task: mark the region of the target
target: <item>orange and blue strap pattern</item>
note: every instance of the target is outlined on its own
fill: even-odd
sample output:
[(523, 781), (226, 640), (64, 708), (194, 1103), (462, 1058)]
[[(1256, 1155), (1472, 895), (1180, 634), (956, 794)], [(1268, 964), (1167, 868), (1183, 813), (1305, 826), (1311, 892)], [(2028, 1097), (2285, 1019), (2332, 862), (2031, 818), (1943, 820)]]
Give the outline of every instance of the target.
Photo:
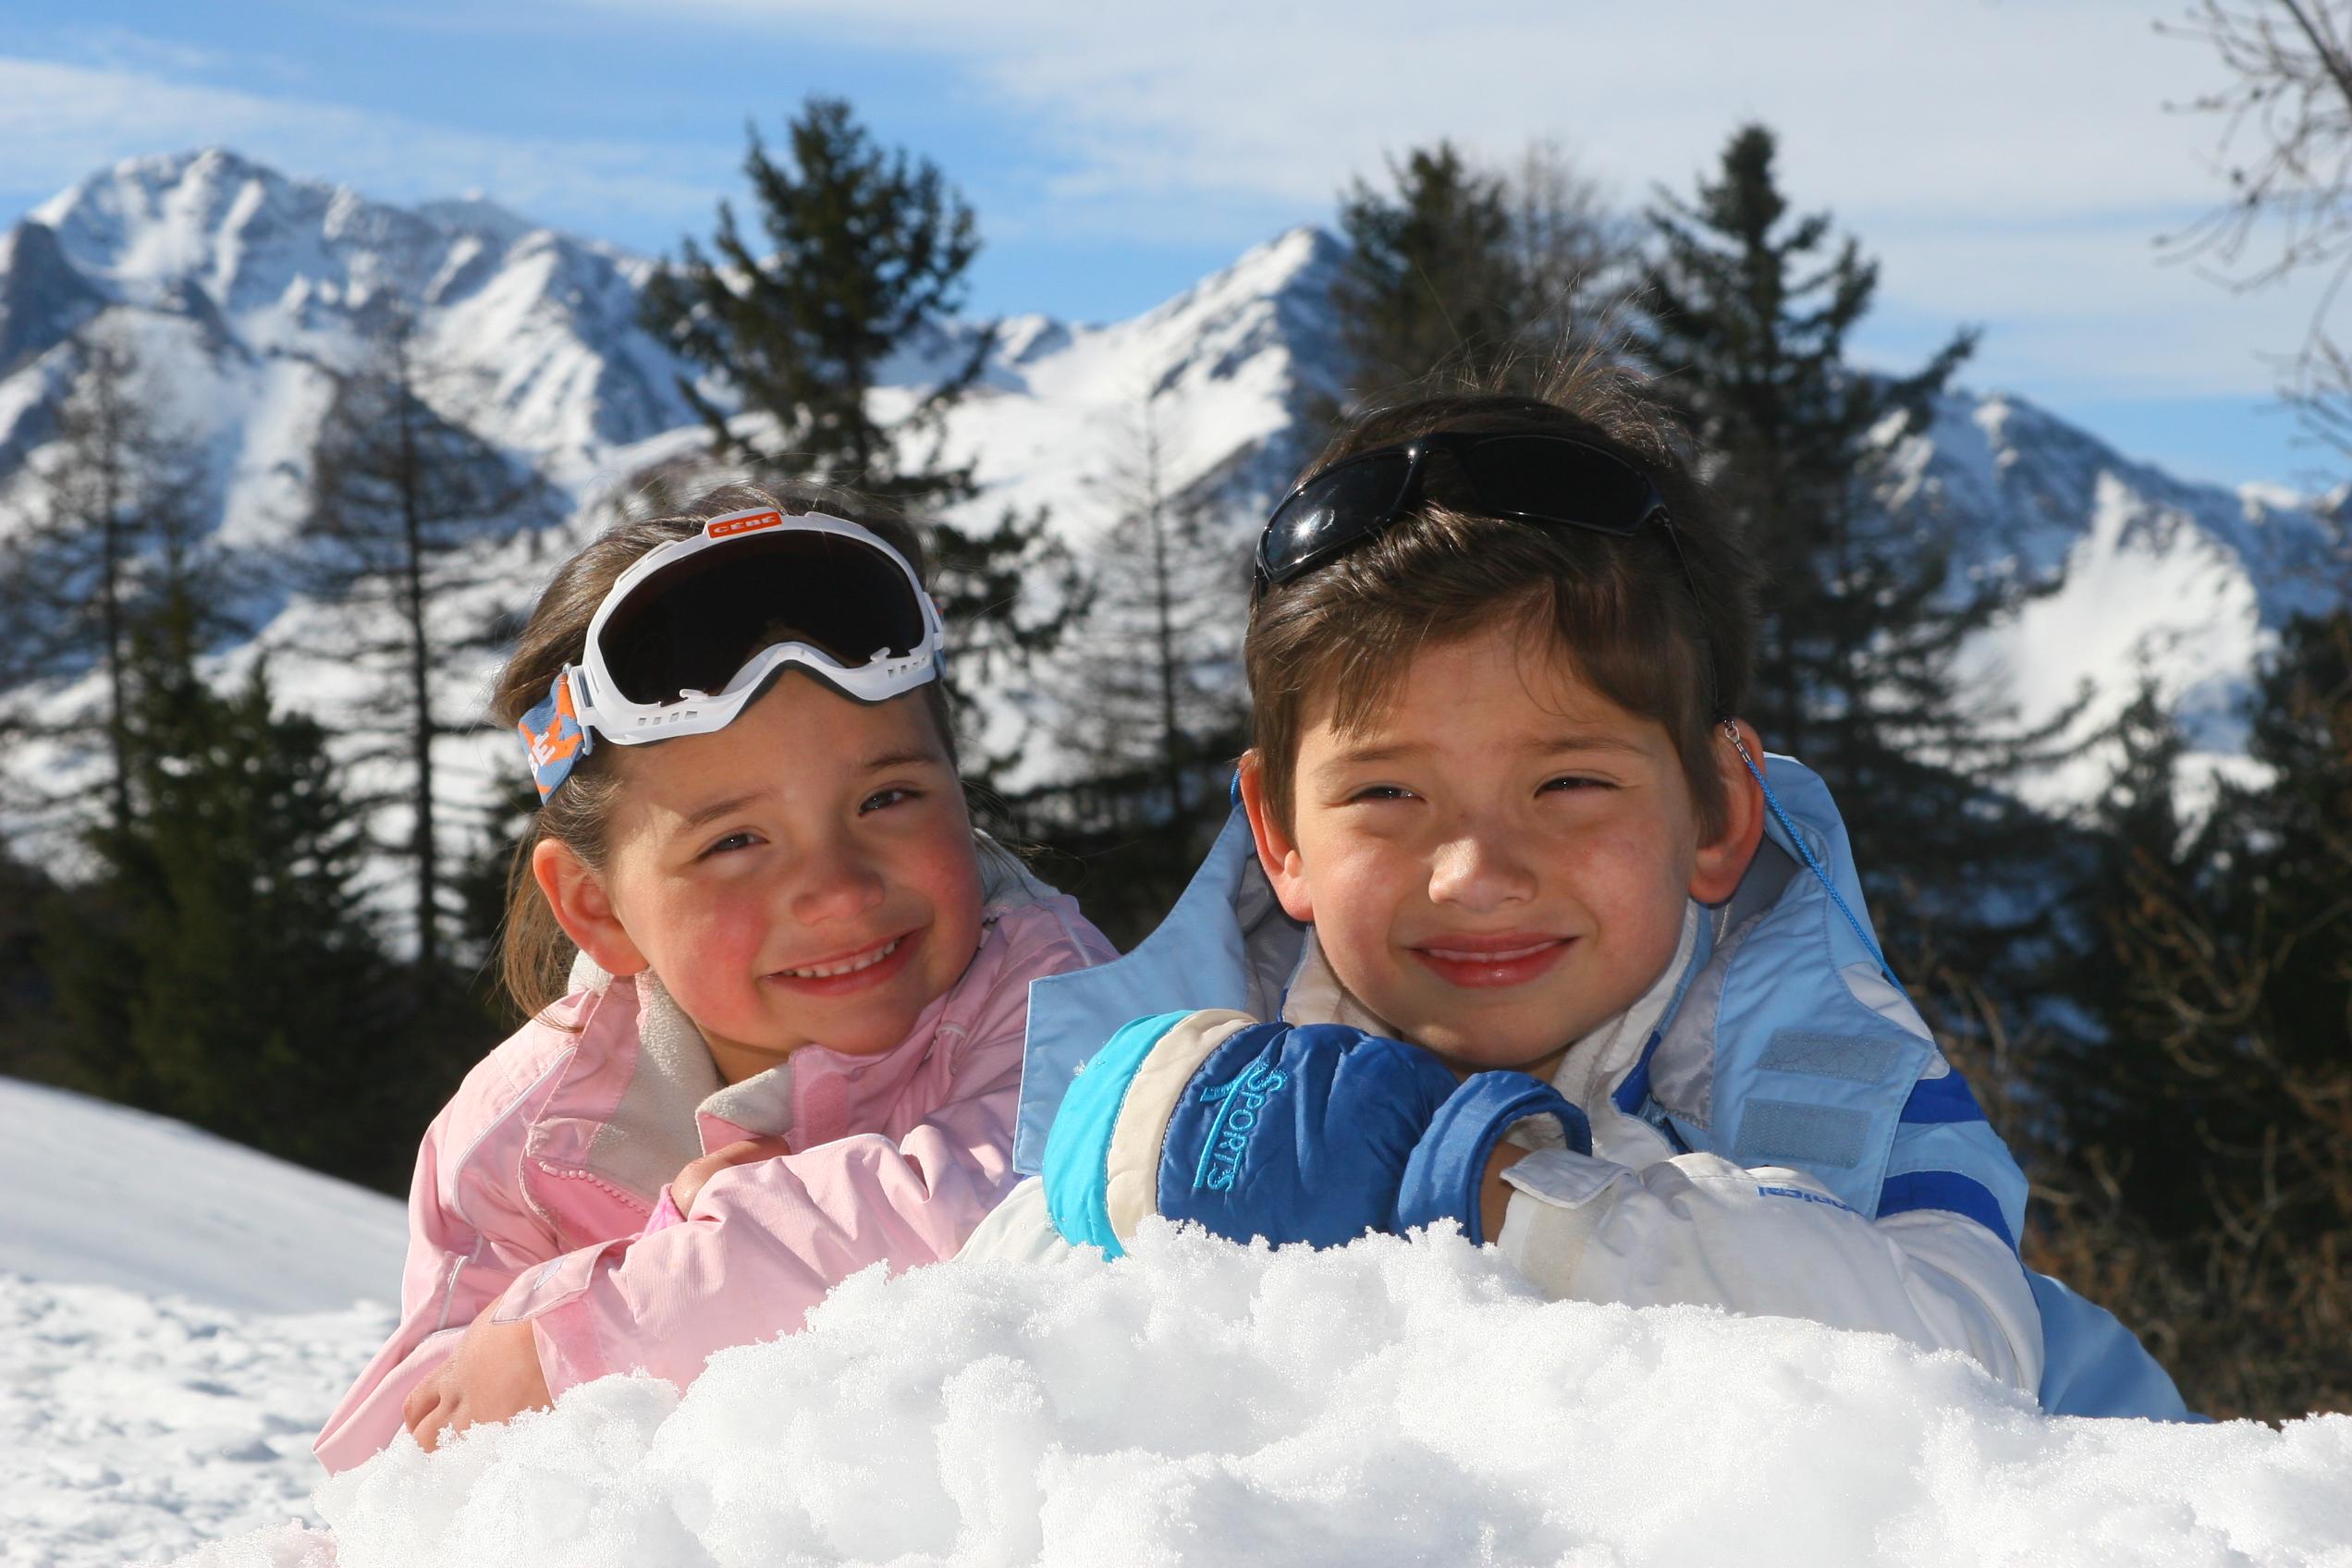
[(535, 783), (543, 804), (576, 765), (594, 749), (589, 733), (579, 722), (569, 668), (557, 676), (547, 698), (526, 714), (518, 726), (527, 749)]

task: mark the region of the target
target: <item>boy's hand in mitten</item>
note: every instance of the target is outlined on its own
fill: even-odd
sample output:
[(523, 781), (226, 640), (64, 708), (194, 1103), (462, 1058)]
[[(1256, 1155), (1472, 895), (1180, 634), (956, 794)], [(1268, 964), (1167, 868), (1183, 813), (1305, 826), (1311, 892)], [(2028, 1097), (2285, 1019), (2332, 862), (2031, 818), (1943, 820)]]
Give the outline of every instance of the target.
[(1552, 1120), (1567, 1147), (1589, 1151), (1589, 1131), (1583, 1113), (1550, 1087), (1524, 1073), (1488, 1071), (1461, 1081), (1429, 1051), (1344, 1026), (1261, 1024), (1238, 1012), (1216, 1011), (1139, 1019), (1117, 1033), (1072, 1083), (1048, 1135), (1044, 1175), (1047, 1208), (1063, 1237), (1117, 1252), (1145, 1214), (1198, 1222), (1220, 1235), (1335, 1246), (1370, 1231), (1400, 1231), (1451, 1219), (1476, 1243), (1488, 1240), (1481, 1194), (1498, 1141), (1511, 1126), (1536, 1116)]

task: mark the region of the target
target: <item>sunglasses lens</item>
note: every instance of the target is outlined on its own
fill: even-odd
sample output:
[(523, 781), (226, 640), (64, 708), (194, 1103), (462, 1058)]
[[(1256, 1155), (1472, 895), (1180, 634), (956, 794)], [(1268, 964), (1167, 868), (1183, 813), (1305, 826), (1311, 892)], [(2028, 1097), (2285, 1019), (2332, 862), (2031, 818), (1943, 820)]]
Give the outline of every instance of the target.
[(1500, 515), (1619, 533), (1634, 533), (1657, 502), (1649, 480), (1612, 456), (1557, 437), (1497, 435), (1478, 442), (1464, 452), (1464, 465), (1481, 507)]
[(1279, 584), (1388, 522), (1410, 473), (1410, 459), (1398, 450), (1341, 464), (1312, 481), (1288, 501), (1270, 518), (1261, 546), (1261, 566), (1270, 582)]
[(832, 534), (779, 529), (691, 555), (641, 581), (606, 619), (599, 640), (606, 670), (621, 696), (643, 705), (674, 701), (683, 690), (718, 693), (756, 653), (780, 643), (797, 641), (814, 645), (844, 668), (863, 666), (882, 647), (901, 655), (919, 647), (926, 632), (922, 607), (907, 577), (894, 559), (861, 541)]

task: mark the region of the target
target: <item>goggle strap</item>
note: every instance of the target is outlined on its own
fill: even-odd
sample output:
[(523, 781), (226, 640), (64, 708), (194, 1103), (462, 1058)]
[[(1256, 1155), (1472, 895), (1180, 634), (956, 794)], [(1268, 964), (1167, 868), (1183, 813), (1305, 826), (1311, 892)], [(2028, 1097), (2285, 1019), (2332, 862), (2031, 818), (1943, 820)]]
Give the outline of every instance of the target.
[(579, 762), (593, 752), (593, 740), (588, 724), (594, 710), (584, 718), (575, 696), (574, 669), (567, 665), (552, 680), (547, 698), (526, 713), (517, 727), (523, 741), (542, 805)]

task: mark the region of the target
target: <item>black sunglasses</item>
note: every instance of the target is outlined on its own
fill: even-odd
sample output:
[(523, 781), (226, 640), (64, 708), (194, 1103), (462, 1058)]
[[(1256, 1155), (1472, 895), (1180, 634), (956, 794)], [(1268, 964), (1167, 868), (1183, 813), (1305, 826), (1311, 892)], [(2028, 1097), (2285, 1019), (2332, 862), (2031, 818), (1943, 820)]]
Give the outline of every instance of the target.
[(1630, 537), (1654, 520), (1664, 533), (1702, 617), (1705, 606), (1661, 494), (1650, 477), (1616, 456), (1572, 437), (1535, 433), (1482, 433), (1452, 431), (1359, 453), (1305, 479), (1274, 508), (1259, 542), (1254, 562), (1253, 602), (1382, 534), (1421, 499), (1428, 455), (1442, 451), (1453, 459), (1477, 514), (1535, 525), (1570, 527)]
[(1540, 525), (1570, 526), (1626, 537), (1655, 517), (1674, 539), (1663, 497), (1648, 476), (1611, 454), (1570, 437), (1540, 434), (1441, 432), (1349, 458), (1301, 482), (1273, 511), (1257, 547), (1255, 575), (1257, 592), (1287, 583), (1384, 533), (1420, 498), (1427, 459), (1435, 451), (1450, 455), (1466, 484), (1474, 508), (1481, 515)]

